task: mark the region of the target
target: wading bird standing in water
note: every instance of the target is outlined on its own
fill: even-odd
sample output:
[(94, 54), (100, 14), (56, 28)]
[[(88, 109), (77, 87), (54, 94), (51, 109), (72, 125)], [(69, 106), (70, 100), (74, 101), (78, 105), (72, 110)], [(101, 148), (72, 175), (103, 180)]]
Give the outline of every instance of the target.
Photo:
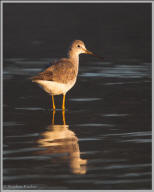
[(52, 96), (53, 110), (55, 110), (56, 109), (54, 101), (54, 96), (62, 94), (63, 96), (62, 109), (65, 110), (65, 96), (68, 91), (73, 87), (76, 81), (78, 73), (79, 63), (79, 55), (82, 54), (89, 54), (98, 57), (93, 53), (87, 50), (84, 43), (80, 40), (75, 40), (71, 45), (69, 50), (68, 53), (68, 58), (63, 58), (54, 63), (49, 67), (45, 70), (37, 75), (31, 78), (33, 82), (37, 83), (48, 93)]

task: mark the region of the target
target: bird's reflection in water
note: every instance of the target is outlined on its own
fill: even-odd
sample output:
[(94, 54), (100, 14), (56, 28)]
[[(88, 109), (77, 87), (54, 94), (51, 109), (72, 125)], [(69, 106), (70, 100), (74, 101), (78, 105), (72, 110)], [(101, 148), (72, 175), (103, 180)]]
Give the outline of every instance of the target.
[(48, 130), (44, 132), (41, 134), (42, 138), (41, 138), (37, 141), (40, 147), (44, 148), (45, 150), (39, 152), (39, 154), (43, 155), (61, 154), (59, 158), (64, 162), (66, 163), (68, 162), (70, 168), (72, 173), (77, 174), (85, 174), (86, 172), (86, 168), (87, 160), (81, 159), (80, 156), (80, 151), (78, 141), (78, 139), (74, 132), (69, 129), (69, 125), (66, 125), (65, 117), (65, 113), (66, 112), (62, 111), (63, 123), (63, 125), (55, 125), (54, 123), (55, 111), (53, 111), (53, 113), (52, 124), (48, 126)]

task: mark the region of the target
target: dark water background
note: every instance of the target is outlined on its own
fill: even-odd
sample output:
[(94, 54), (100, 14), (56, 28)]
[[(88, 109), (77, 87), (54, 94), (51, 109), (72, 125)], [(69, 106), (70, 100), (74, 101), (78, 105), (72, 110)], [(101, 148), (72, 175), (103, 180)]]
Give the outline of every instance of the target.
[[(4, 50), (3, 73), (3, 146), (3, 180), (5, 189), (151, 189), (151, 137), (152, 133), (151, 124), (151, 4), (138, 4), (132, 3), (126, 4), (103, 4), (4, 4)], [(56, 58), (65, 56), (70, 42), (75, 39), (80, 39), (84, 41), (88, 49), (97, 53), (105, 58), (104, 62), (90, 56), (80, 56), (80, 64), (78, 80), (74, 88), (66, 96), (66, 114), (62, 114), (61, 108), (62, 96), (54, 98), (58, 109), (55, 114), (54, 125), (52, 119), (53, 115), (51, 97), (28, 79), (30, 77), (41, 71), (45, 66)], [(66, 119), (66, 125), (62, 125), (64, 115)]]

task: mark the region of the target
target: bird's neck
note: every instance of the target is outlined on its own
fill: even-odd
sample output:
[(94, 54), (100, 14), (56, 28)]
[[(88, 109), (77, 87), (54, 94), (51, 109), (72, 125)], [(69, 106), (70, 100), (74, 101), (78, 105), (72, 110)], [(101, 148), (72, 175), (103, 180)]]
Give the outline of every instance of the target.
[(79, 54), (74, 52), (71, 50), (70, 50), (68, 54), (68, 56), (70, 60), (76, 68), (78, 72), (79, 60)]

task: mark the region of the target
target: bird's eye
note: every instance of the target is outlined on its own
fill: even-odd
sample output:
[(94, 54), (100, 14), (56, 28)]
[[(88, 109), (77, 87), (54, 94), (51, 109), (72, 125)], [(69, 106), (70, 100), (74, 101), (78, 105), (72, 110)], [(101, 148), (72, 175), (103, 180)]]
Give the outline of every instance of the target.
[(78, 48), (80, 48), (80, 45), (77, 45)]

